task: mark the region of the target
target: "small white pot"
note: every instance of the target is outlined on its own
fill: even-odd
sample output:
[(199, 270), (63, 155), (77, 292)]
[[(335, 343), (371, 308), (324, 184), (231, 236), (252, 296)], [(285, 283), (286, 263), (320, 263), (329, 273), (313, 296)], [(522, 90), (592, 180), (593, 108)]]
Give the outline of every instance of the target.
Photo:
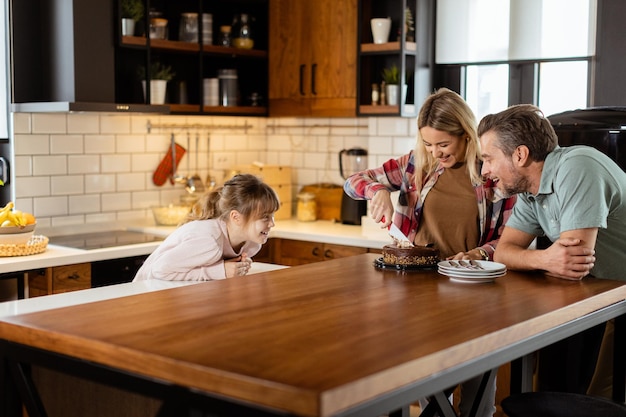
[(132, 36), (134, 35), (135, 27), (135, 21), (131, 18), (122, 18), (122, 35), (125, 36)]
[(386, 87), (386, 92), (387, 104), (390, 105), (398, 105), (399, 86), (396, 84), (388, 84), (384, 87)]
[[(150, 80), (150, 98), (151, 96), (150, 104), (165, 104), (165, 98), (167, 85), (167, 81), (163, 80)], [(146, 89), (145, 86), (145, 81), (142, 81), (142, 86), (144, 94), (144, 100), (145, 98)]]

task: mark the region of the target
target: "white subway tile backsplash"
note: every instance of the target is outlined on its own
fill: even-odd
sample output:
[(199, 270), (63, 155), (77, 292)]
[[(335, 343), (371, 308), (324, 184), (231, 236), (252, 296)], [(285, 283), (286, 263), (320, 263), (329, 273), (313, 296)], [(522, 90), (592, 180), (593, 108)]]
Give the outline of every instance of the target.
[(28, 113), (14, 113), (13, 122), (13, 126), (14, 134), (31, 134), (31, 115)]
[(19, 177), (31, 176), (33, 172), (32, 160), (32, 156), (15, 156), (13, 166), (13, 170), (15, 175)]
[(105, 173), (126, 172), (130, 172), (131, 167), (130, 162), (130, 155), (126, 154), (122, 155), (105, 155), (101, 156), (101, 172)]
[(84, 186), (85, 184), (85, 191), (91, 193), (104, 193), (115, 192), (116, 188), (116, 174), (96, 174), (94, 175), (85, 175)]
[(68, 197), (64, 196), (52, 196), (50, 197), (38, 197), (34, 199), (34, 214), (38, 217), (50, 217), (67, 215), (69, 213), (68, 208)]
[[(177, 203), (187, 194), (183, 184), (156, 186), (152, 176), (170, 148), (170, 134), (174, 130), (176, 142), (188, 150), (179, 167), (180, 176), (198, 172), (203, 180), (210, 170), (221, 182), (234, 167), (256, 161), (294, 167), (293, 188), (297, 192), (303, 185), (318, 182), (331, 182), (343, 184), (338, 165), (338, 154), (341, 149), (361, 147), (369, 151), (368, 166), (373, 167), (409, 151), (415, 145), (415, 119), (389, 118), (260, 118), (91, 113), (45, 114), (13, 113), (15, 155), (14, 164), (16, 199), (22, 208), (30, 205), (41, 226), (89, 223), (152, 220), (151, 205)], [(193, 124), (188, 147), (186, 131), (179, 127)], [(196, 167), (195, 131), (199, 131), (199, 150)], [(153, 126), (148, 134), (148, 121)]]
[(50, 154), (76, 154), (84, 152), (83, 145), (83, 139), (82, 135), (50, 135)]
[(15, 193), (17, 198), (46, 196), (50, 195), (50, 176), (38, 176), (36, 177), (28, 177), (20, 178), (18, 183), (16, 179)]
[(85, 193), (84, 180), (84, 176), (54, 176), (50, 178), (51, 184), (51, 195), (74, 195), (81, 194)]
[(130, 133), (130, 121), (132, 116), (129, 114), (120, 115), (112, 114), (101, 114), (100, 119), (100, 133), (113, 134), (117, 134)]
[(31, 121), (32, 131), (33, 134), (44, 133), (51, 134), (58, 133), (62, 134), (67, 133), (67, 114), (63, 113), (33, 113)]
[(145, 190), (146, 186), (145, 180), (145, 176), (141, 173), (121, 173), (117, 175), (116, 186), (116, 191), (132, 191)]
[(101, 211), (101, 200), (99, 194), (87, 194), (89, 195), (71, 196), (69, 198), (69, 210), (70, 214), (96, 213)]
[(100, 172), (100, 155), (70, 155), (67, 157), (68, 173), (71, 174), (92, 174)]
[(103, 212), (112, 212), (130, 210), (131, 208), (131, 192), (118, 192), (116, 193), (105, 193), (101, 194), (101, 203)]
[(15, 155), (35, 155), (50, 154), (49, 135), (45, 134), (28, 135), (22, 134), (16, 134), (14, 137), (14, 151)]
[(53, 156), (33, 156), (33, 175), (39, 176), (44, 175), (52, 176), (53, 175), (63, 175), (67, 174), (67, 155), (57, 155)]
[(79, 133), (82, 134), (95, 134), (99, 133), (100, 129), (100, 120), (98, 114), (86, 113), (71, 113), (67, 115), (67, 132), (71, 134)]
[(84, 152), (87, 154), (109, 154), (115, 153), (115, 135), (104, 135), (97, 134), (93, 135), (84, 135)]

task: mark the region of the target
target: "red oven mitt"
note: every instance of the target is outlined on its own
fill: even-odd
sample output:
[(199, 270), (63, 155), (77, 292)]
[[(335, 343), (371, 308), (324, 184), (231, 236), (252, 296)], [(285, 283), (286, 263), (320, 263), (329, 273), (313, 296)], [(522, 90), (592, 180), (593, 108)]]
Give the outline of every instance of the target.
[[(171, 146), (166, 155), (161, 162), (157, 168), (153, 175), (153, 180), (154, 184), (158, 186), (162, 186), (167, 180), (169, 177), (171, 185), (175, 183), (173, 178), (175, 174), (173, 169), (172, 156), (172, 149)], [(176, 167), (178, 167), (182, 158), (186, 151), (181, 145), (175, 144), (175, 149)]]

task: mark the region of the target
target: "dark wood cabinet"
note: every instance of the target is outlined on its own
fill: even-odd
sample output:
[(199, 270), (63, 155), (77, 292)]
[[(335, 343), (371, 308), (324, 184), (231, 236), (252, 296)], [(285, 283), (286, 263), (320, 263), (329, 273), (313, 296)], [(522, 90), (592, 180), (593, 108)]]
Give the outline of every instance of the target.
[(357, 71), (356, 52), (355, 48), (357, 40), (357, 0), (324, 0), (310, 1), (272, 0), (270, 9), (269, 56), (270, 79), (269, 92), (270, 116), (356, 117), (356, 86), (355, 82)]
[(28, 279), (29, 298), (46, 295), (55, 294), (91, 288), (91, 263), (83, 263), (81, 264), (76, 264), (52, 267), (27, 272)]
[[(359, 70), (358, 85), (358, 116), (392, 116), (415, 117), (423, 100), (431, 93), (434, 62), (434, 49), (433, 44), (434, 34), (435, 0), (359, 0), (358, 57)], [(382, 73), (385, 68), (390, 68), (395, 65), (398, 69), (399, 75), (398, 105), (373, 105), (372, 100), (372, 84), (380, 85), (383, 80)], [(379, 44), (373, 42), (370, 19), (390, 16), (392, 23), (388, 42)]]
[[(147, 13), (132, 36), (122, 36), (119, 0), (102, 0), (95, 2), (72, 0), (9, 0), (10, 43), (13, 87), (11, 100), (14, 111), (130, 111), (190, 114), (213, 114), (267, 116), (268, 76), (268, 0), (211, 1), (205, 0), (183, 0), (175, 2), (160, 0), (144, 0), (145, 10), (159, 10), (168, 21), (168, 40), (152, 39), (145, 35), (150, 20)], [(207, 106), (204, 102), (204, 78), (216, 78), (218, 69), (236, 69), (238, 76), (238, 102), (236, 106)], [(254, 44), (253, 50), (215, 46), (220, 25), (232, 25), (234, 16), (243, 13), (249, 14)], [(197, 13), (200, 27), (203, 13), (210, 13), (213, 19), (213, 44), (204, 44), (201, 35), (196, 43), (178, 41), (178, 32), (181, 13)], [(150, 63), (158, 62), (172, 67), (175, 77), (168, 83), (165, 105), (150, 105), (149, 90), (144, 95), (141, 80), (148, 81)], [(184, 91), (187, 99), (181, 100), (180, 91)], [(140, 78), (141, 67), (145, 76)]]

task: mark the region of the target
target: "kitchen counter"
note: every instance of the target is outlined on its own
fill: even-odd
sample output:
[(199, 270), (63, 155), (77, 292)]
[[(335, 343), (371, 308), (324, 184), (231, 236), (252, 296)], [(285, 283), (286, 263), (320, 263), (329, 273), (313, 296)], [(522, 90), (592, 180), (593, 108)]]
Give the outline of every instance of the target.
[[(270, 233), (270, 238), (279, 238), (328, 243), (367, 248), (380, 248), (391, 241), (387, 233), (375, 225), (371, 225), (365, 222), (363, 226), (344, 225), (330, 221), (300, 222), (296, 220), (279, 220)], [(8, 273), (57, 266), (145, 255), (153, 252), (160, 242), (144, 243), (86, 250), (53, 245), (49, 244), (46, 251), (40, 254), (24, 256), (0, 258), (0, 273)], [(149, 233), (167, 237), (176, 227), (148, 225), (140, 225), (126, 226), (124, 229)], [(76, 233), (81, 233), (85, 231), (105, 230), (106, 225), (92, 225), (83, 227), (63, 228), (63, 234)], [(35, 233), (50, 236), (61, 233), (53, 229), (47, 230), (36, 230)]]
[[(44, 297), (40, 297), (4, 302), (0, 303), (0, 318), (10, 316), (47, 310), (51, 309), (76, 305), (139, 294), (182, 286), (203, 283), (199, 281), (186, 282), (181, 281), (143, 280), (142, 281), (110, 285), (101, 287), (50, 295)], [(260, 262), (254, 262), (247, 276), (258, 273), (287, 268), (286, 266), (269, 264)]]

